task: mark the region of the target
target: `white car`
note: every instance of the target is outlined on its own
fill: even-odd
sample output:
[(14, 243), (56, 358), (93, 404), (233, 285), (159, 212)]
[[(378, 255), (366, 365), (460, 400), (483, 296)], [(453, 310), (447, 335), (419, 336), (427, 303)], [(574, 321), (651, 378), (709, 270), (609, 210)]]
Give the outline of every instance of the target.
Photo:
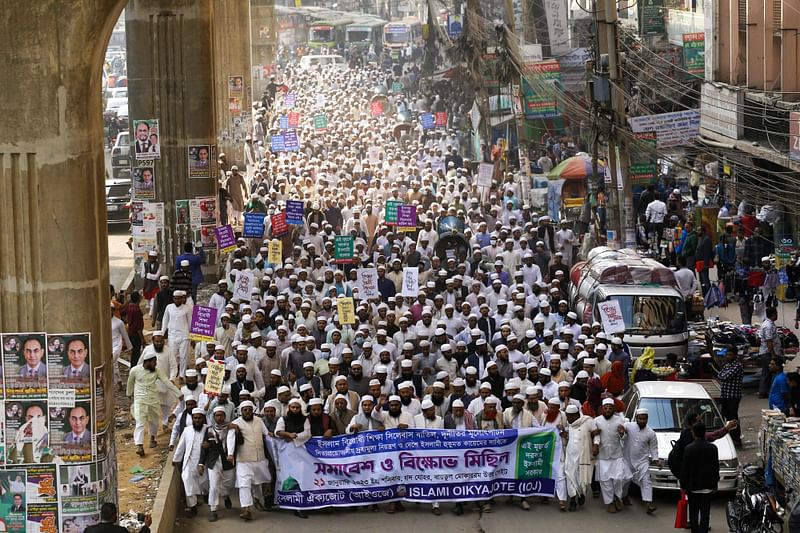
[[(660, 468), (656, 462), (651, 462), (650, 473), (653, 487), (657, 489), (678, 490), (680, 485), (667, 466), (667, 459), (674, 443), (678, 440), (687, 414), (692, 411), (697, 413), (709, 432), (717, 430), (724, 426), (724, 421), (715, 403), (703, 386), (697, 383), (681, 381), (648, 381), (633, 384), (623, 398), (626, 406), (625, 417), (633, 421), (635, 410), (641, 407), (649, 409), (648, 425), (655, 430), (658, 439), (659, 457), (663, 462), (664, 466)], [(713, 442), (718, 449), (720, 472), (720, 479), (718, 487), (719, 491), (733, 491), (737, 487), (739, 463), (737, 453), (731, 438), (728, 434)]]
[(341, 55), (333, 54), (324, 54), (320, 55), (307, 55), (300, 58), (299, 67), (303, 70), (308, 70), (318, 65), (326, 66), (327, 65), (333, 65), (340, 69), (344, 69), (348, 66)]

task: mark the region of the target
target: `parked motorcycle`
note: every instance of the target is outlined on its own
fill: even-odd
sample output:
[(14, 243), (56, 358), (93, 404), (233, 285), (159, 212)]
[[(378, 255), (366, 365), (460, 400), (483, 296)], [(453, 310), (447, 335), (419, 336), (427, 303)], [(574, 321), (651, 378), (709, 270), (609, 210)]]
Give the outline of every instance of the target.
[(743, 467), (740, 473), (739, 489), (734, 499), (728, 502), (726, 509), (726, 518), (730, 531), (736, 533), (780, 533), (784, 532), (783, 523), (784, 510), (780, 505), (775, 496), (768, 491), (765, 484), (763, 468), (750, 464)]

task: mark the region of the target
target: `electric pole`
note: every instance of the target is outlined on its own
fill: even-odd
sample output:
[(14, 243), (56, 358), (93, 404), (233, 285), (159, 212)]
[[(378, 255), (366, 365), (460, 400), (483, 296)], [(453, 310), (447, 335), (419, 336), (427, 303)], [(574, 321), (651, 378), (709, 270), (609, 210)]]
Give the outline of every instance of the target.
[(610, 130), (608, 136), (608, 157), (611, 186), (608, 192), (608, 227), (614, 232), (613, 239), (609, 239), (608, 245), (615, 248), (628, 247), (635, 247), (636, 225), (632, 199), (632, 189), (629, 177), (630, 160), (627, 140), (621, 132), (627, 130), (627, 116), (619, 52), (619, 36), (617, 24), (617, 4), (615, 0), (599, 0), (595, 13), (598, 32), (598, 43), (601, 56), (605, 54), (608, 60), (608, 73), (612, 115)]

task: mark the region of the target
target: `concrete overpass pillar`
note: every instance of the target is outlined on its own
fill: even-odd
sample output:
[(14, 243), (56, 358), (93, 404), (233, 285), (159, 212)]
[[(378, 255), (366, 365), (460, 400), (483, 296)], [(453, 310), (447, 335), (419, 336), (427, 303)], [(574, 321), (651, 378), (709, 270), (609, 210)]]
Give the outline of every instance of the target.
[(253, 72), (253, 94), (256, 99), (261, 97), (269, 82), (269, 74), (268, 67), (274, 65), (277, 45), (277, 28), (274, 8), (276, 0), (251, 0), (251, 41)]
[[(163, 253), (162, 260), (167, 266), (168, 275), (174, 267), (174, 258), (182, 252), (183, 242), (196, 240), (185, 225), (178, 229), (175, 213), (175, 200), (217, 195), (215, 158), (211, 158), (211, 177), (201, 178), (190, 177), (188, 166), (188, 146), (214, 145), (216, 140), (215, 105), (212, 47), (212, 0), (129, 0), (126, 13), (129, 110), (131, 125), (131, 139), (135, 139), (134, 122), (140, 119), (158, 119), (161, 148), (160, 158), (153, 162), (156, 178), (154, 202), (164, 202), (164, 226), (161, 249)], [(130, 159), (135, 162), (133, 145)]]
[[(125, 0), (95, 0), (90, 3), (64, 2), (60, 0), (41, 0), (34, 2), (2, 2), (3, 33), (0, 39), (0, 128), (0, 212), (4, 213), (0, 228), (0, 332), (91, 333), (91, 366), (106, 366), (99, 383), (106, 388), (103, 401), (92, 406), (113, 416), (113, 395), (111, 391), (111, 351), (110, 302), (105, 201), (101, 78), (105, 49), (118, 16), (125, 4)], [(104, 442), (113, 442), (114, 419), (110, 420)], [(116, 486), (111, 484), (104, 499), (116, 500)], [(102, 461), (111, 465), (112, 457)]]
[(216, 122), (220, 152), (226, 153), (229, 164), (237, 164), (244, 173), (245, 166), (243, 144), (244, 137), (251, 130), (253, 93), (252, 86), (252, 69), (250, 35), (250, 0), (212, 0), (212, 27), (214, 78), (214, 88), (217, 95)]

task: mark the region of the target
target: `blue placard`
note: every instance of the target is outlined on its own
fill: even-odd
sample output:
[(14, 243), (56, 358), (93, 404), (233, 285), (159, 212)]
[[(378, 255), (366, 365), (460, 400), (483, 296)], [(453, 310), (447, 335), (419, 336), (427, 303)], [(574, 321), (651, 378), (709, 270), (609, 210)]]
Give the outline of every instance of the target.
[(299, 144), (297, 136), (295, 130), (284, 132), (284, 147), (286, 151), (299, 151)]
[(289, 129), (289, 122), (288, 115), (281, 115), (279, 118), (279, 127), (281, 130), (285, 130)]
[(244, 238), (249, 238), (262, 239), (265, 232), (265, 215), (261, 213), (244, 213), (244, 225), (242, 234)]
[(286, 147), (284, 135), (272, 135), (271, 138), (271, 152), (282, 152), (286, 151)]
[(424, 113), (420, 115), (419, 119), (422, 126), (424, 130), (434, 129), (435, 125), (435, 116), (431, 113)]
[(291, 200), (287, 200), (285, 212), (286, 212), (286, 223), (294, 225), (304, 225), (304, 205), (303, 201)]

